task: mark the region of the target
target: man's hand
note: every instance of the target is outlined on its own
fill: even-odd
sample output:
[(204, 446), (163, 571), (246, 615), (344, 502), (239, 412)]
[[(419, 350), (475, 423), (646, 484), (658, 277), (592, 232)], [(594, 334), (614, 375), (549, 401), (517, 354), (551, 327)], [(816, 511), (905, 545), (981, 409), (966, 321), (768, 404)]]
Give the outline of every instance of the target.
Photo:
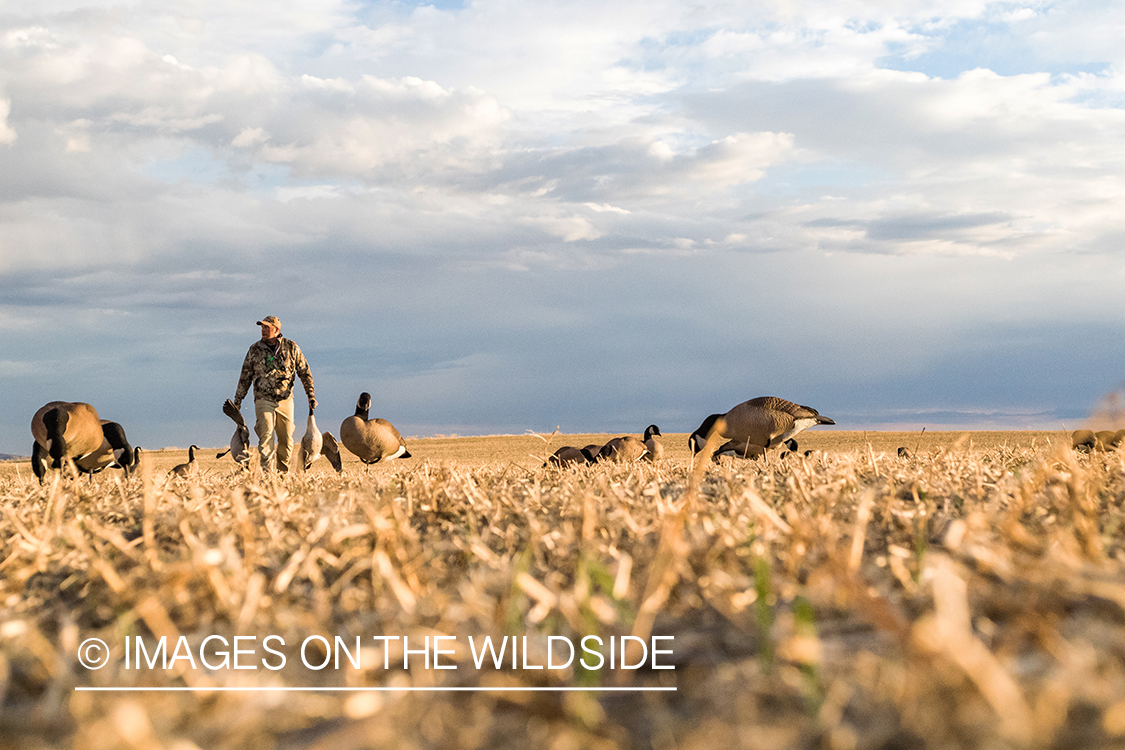
[(233, 399), (232, 402), (236, 409), (241, 410), (242, 400), (240, 399)]

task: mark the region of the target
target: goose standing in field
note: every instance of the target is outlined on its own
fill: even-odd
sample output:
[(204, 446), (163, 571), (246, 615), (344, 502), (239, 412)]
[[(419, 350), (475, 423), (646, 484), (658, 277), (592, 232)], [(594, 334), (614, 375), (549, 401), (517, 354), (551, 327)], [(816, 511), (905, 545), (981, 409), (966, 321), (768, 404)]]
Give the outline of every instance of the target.
[(358, 399), (355, 414), (342, 422), (340, 428), (340, 440), (348, 450), (357, 456), (364, 464), (373, 464), (383, 460), (398, 458), (411, 458), (401, 434), (391, 423), (381, 418), (368, 419), (371, 402), (371, 395), (364, 391)]
[(182, 478), (187, 477), (191, 473), (195, 466), (195, 451), (200, 449), (194, 444), (189, 447), (189, 458), (188, 462), (174, 466), (170, 473)]
[(647, 451), (645, 455), (645, 459), (652, 462), (658, 461), (662, 459), (664, 455), (664, 449), (662, 444), (656, 437), (662, 436), (659, 427), (653, 423), (647, 427), (644, 433), (643, 441)]
[(132, 450), (119, 423), (101, 420), (93, 406), (86, 403), (53, 401), (46, 404), (33, 415), (31, 429), (34, 440), (31, 459), (33, 472), (42, 484), (48, 469), (60, 469), (69, 462), (81, 471), (92, 473), (115, 464), (128, 471), (133, 463)]
[(765, 451), (785, 443), (803, 430), (816, 425), (834, 425), (835, 421), (819, 414), (815, 409), (776, 397), (759, 397), (736, 405), (724, 415), (710, 415), (689, 439), (694, 452), (700, 451), (707, 435), (720, 416), (726, 423), (721, 435), (736, 446), (724, 445), (720, 450), (728, 449), (749, 451), (749, 445), (759, 446)]
[(632, 435), (628, 435), (611, 439), (601, 449), (598, 455), (598, 461), (612, 461), (620, 463), (626, 463), (636, 461), (647, 455), (648, 451), (644, 441)]
[(321, 454), (324, 442), (322, 434), (317, 427), (314, 415), (314, 410), (310, 408), (307, 420), (306, 432), (302, 439), (299, 454), (299, 463), (306, 472)]
[(228, 450), (217, 454), (215, 458), (220, 458), (229, 453), (236, 462), (243, 468), (249, 468), (250, 455), (249, 451), (250, 439), (249, 429), (240, 411), (231, 400), (227, 399), (224, 403), (222, 409), (224, 414), (234, 421), (236, 426), (230, 441)]

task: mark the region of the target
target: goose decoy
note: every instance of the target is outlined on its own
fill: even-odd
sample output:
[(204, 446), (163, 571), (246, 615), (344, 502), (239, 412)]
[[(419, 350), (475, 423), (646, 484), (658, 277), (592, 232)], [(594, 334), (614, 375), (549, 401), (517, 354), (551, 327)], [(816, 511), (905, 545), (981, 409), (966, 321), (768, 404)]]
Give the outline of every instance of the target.
[(174, 466), (170, 473), (182, 478), (188, 476), (195, 466), (195, 451), (200, 449), (194, 444), (189, 447), (189, 458), (188, 462)]
[[(554, 452), (547, 460), (544, 466), (552, 465), (556, 466), (563, 467), (575, 464), (587, 464), (596, 462), (597, 458), (596, 453), (591, 453), (588, 446), (580, 449), (572, 446), (563, 446)], [(599, 450), (601, 446), (596, 446)]]
[(1111, 451), (1116, 450), (1122, 440), (1118, 437), (1121, 433), (1108, 430), (1104, 430), (1095, 432), (1096, 449), (1103, 451)]
[(337, 473), (342, 472), (342, 460), (339, 445), (335, 437), (329, 432), (325, 432), (323, 436), (322, 452)]
[(316, 424), (314, 414), (314, 410), (310, 408), (307, 423), (306, 432), (302, 439), (299, 454), (299, 463), (306, 472), (321, 454), (323, 447), (323, 437)]
[(643, 440), (631, 435), (611, 439), (602, 447), (598, 455), (598, 461), (612, 461), (620, 463), (626, 463), (635, 461), (648, 454), (648, 450)]
[(724, 415), (721, 414), (711, 414), (703, 422), (689, 437), (689, 447), (693, 454), (699, 453), (703, 448), (707, 438), (716, 421)]
[(731, 440), (716, 449), (712, 457), (712, 461), (717, 462), (723, 457), (731, 457), (757, 460), (765, 456), (766, 450), (764, 447), (745, 441), (735, 441)]
[(644, 459), (654, 462), (663, 458), (664, 454), (664, 449), (662, 443), (655, 438), (663, 435), (658, 426), (654, 424), (647, 427), (644, 433), (643, 441), (647, 451)]
[(236, 462), (243, 468), (249, 468), (250, 455), (249, 451), (250, 441), (250, 434), (249, 429), (240, 411), (231, 400), (227, 399), (224, 403), (222, 409), (224, 414), (234, 421), (236, 426), (230, 441), (228, 450), (216, 454), (216, 458), (220, 458), (229, 453)]
[(81, 472), (92, 473), (115, 464), (127, 470), (133, 463), (133, 455), (122, 428), (118, 423), (101, 420), (93, 406), (87, 403), (53, 401), (43, 406), (32, 416), (31, 429), (34, 441), (32, 451), (32, 470), (42, 484), (48, 469), (61, 469), (68, 461)]
[[(721, 436), (738, 444), (755, 445), (765, 450), (779, 446), (807, 428), (817, 425), (835, 425), (834, 421), (819, 414), (815, 409), (776, 397), (759, 397), (736, 405), (724, 415), (710, 415), (689, 439), (694, 451), (700, 450), (708, 434), (720, 416), (726, 424)], [(728, 444), (719, 449), (739, 448)]]
[[(136, 465), (136, 455), (134, 449), (130, 448), (123, 429), (118, 423), (105, 420), (101, 420), (102, 429), (104, 437), (102, 444), (95, 452), (75, 459), (75, 465), (80, 472), (91, 476), (107, 468), (122, 468), (127, 478)], [(111, 443), (110, 437), (114, 438)]]
[(904, 446), (900, 446), (897, 450), (897, 456), (900, 458), (908, 459), (913, 457), (913, 454), (908, 447)]
[(374, 464), (384, 460), (398, 458), (411, 458), (401, 434), (389, 421), (380, 418), (368, 419), (371, 402), (371, 395), (364, 391), (358, 399), (355, 414), (342, 422), (340, 428), (340, 440), (348, 450), (357, 456), (364, 464)]
[(1072, 448), (1079, 451), (1088, 452), (1094, 450), (1096, 445), (1096, 438), (1093, 430), (1083, 429), (1079, 429), (1072, 432)]

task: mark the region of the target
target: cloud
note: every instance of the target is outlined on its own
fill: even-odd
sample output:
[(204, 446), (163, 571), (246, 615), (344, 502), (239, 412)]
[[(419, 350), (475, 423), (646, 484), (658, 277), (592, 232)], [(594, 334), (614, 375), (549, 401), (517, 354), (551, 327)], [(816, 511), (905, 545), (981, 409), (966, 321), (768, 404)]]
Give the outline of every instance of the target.
[(359, 390), (370, 390), (403, 431), (637, 430), (659, 417), (665, 430), (691, 429), (705, 414), (766, 392), (791, 397), (859, 424), (980, 417), (1020, 425), (1074, 413), (1119, 381), (1115, 327), (1125, 322), (1121, 304), (1125, 61), (1111, 43), (1121, 10), (979, 2), (821, 3), (550, 2), (531, 6), (491, 0), (443, 7), (321, 1), (262, 12), (252, 4), (203, 2), (181, 7), (52, 2), (0, 18), (0, 323), (6, 332), (0, 452), (25, 452), (24, 417), (52, 397), (88, 399), (127, 420), (143, 445), (225, 443), (228, 423), (217, 412), (262, 314), (278, 314), (312, 360), (325, 413), (350, 414)]

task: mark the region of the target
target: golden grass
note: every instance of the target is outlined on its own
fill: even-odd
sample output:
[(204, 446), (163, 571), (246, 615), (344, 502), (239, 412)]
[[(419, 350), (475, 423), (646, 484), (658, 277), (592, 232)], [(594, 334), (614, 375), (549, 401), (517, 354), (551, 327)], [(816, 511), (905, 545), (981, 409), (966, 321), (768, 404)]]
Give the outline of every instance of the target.
[[(562, 444), (584, 445), (587, 436), (410, 440), (416, 459), (371, 467), (349, 462), (340, 476), (326, 466), (282, 480), (241, 474), (206, 451), (199, 473), (185, 481), (165, 475), (187, 452), (151, 453), (142, 475), (122, 482), (119, 472), (38, 485), (25, 465), (0, 469), (0, 747), (38, 748), (713, 747), (1110, 747), (1125, 742), (1125, 461), (1120, 453), (1075, 456), (1056, 433), (855, 434), (804, 432), (800, 447), (821, 450), (813, 458), (690, 465), (685, 436), (666, 436), (670, 457), (660, 464), (542, 469), (541, 457)], [(671, 635), (673, 670), (477, 669), (463, 647), (469, 637), (636, 636)], [(124, 668), (125, 637), (185, 637), (195, 648), (207, 635), (266, 637), (282, 636), (290, 657), (282, 670), (193, 669), (181, 660), (169, 670)], [(675, 693), (354, 692), (350, 693), (207, 692), (238, 685), (324, 687), (672, 686)], [(315, 634), (364, 641), (363, 669), (306, 670), (290, 647)], [(455, 670), (403, 669), (401, 646), (373, 641), (378, 635), (456, 636)], [(76, 662), (77, 645), (94, 636), (114, 650), (108, 667), (89, 671)], [(74, 686), (187, 686), (200, 693), (75, 693)], [(919, 451), (911, 460), (893, 456), (899, 444)]]

